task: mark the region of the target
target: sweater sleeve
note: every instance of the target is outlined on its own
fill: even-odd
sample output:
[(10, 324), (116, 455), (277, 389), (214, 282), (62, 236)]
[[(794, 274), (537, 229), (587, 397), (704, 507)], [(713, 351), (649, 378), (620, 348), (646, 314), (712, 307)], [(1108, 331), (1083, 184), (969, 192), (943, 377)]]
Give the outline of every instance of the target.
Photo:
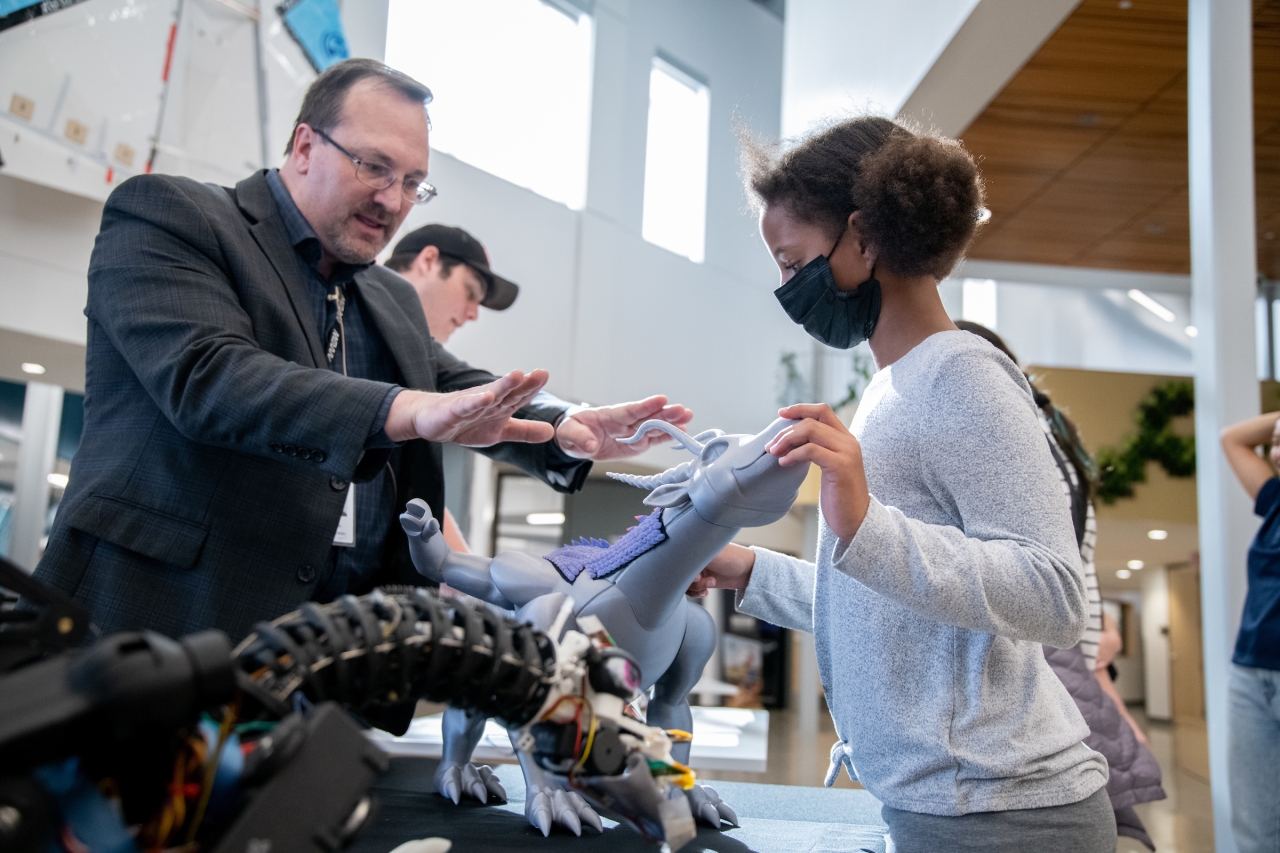
[(848, 545), (833, 539), (831, 565), (872, 589), (929, 618), (962, 627), (1064, 648), (1077, 644), (1084, 632), (1089, 614), (1086, 587), (1066, 499), (1022, 376), (1012, 373), (1014, 367), (993, 350), (990, 355), (968, 351), (947, 362), (923, 397), (915, 447), (922, 477), (937, 501), (961, 520), (959, 526), (925, 523), (873, 498), (862, 525)]
[(813, 605), (816, 567), (812, 563), (753, 546), (756, 559), (747, 589), (736, 593), (735, 604), (739, 611), (776, 625), (809, 633), (813, 633)]

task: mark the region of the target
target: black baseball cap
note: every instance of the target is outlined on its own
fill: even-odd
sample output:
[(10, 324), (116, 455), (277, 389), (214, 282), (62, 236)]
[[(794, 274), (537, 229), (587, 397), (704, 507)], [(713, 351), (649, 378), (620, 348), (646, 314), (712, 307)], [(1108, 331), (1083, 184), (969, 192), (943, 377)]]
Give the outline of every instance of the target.
[(435, 246), (441, 254), (463, 262), (477, 272), (486, 283), (486, 294), (480, 305), (495, 310), (504, 310), (513, 304), (519, 292), (519, 288), (514, 282), (497, 275), (490, 269), (488, 255), (481, 243), (462, 228), (430, 223), (407, 234), (394, 247), (391, 258), (409, 262), (429, 246)]

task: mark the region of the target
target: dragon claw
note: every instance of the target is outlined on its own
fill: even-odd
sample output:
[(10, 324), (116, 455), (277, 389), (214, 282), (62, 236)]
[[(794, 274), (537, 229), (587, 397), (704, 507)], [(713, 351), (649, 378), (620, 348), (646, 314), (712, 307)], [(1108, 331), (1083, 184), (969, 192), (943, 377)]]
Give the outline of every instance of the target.
[(545, 837), (549, 836), (552, 824), (551, 809), (551, 798), (543, 791), (539, 791), (530, 802), (528, 818), (533, 825), (540, 830)]
[(723, 802), (713, 787), (702, 785), (696, 785), (686, 793), (692, 812), (703, 821), (719, 830), (722, 821), (735, 827), (739, 825), (737, 814), (728, 804)]
[(469, 796), (485, 804), (492, 797), (506, 803), (506, 792), (490, 767), (468, 763), (464, 765), (453, 765), (442, 767), (437, 771), (436, 788), (441, 795), (453, 801), (455, 805), (459, 805), (463, 796)]
[(557, 824), (580, 837), (584, 826), (589, 826), (598, 833), (603, 833), (602, 822), (597, 814), (578, 793), (546, 786), (537, 791), (527, 802), (526, 815), (529, 822), (543, 833), (544, 837), (549, 835), (552, 828)]
[(456, 767), (451, 769), (442, 781), (439, 791), (445, 797), (452, 800), (455, 805), (460, 804), (461, 794), (461, 788)]

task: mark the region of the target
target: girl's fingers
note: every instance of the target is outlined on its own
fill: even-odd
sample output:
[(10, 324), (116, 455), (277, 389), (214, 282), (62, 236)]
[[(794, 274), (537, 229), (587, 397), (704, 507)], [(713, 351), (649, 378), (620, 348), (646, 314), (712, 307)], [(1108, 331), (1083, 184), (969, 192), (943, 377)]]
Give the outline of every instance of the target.
[(779, 415), (787, 419), (800, 420), (810, 419), (838, 429), (844, 429), (844, 426), (829, 405), (823, 404), (797, 404), (780, 410)]
[(837, 470), (843, 468), (847, 461), (841, 454), (813, 443), (809, 443), (795, 449), (779, 459), (779, 466), (790, 467), (797, 464), (812, 463), (817, 465), (824, 470)]
[(776, 437), (766, 448), (767, 452), (780, 457), (785, 455), (795, 448), (806, 444), (815, 443), (833, 451), (848, 450), (856, 447), (856, 440), (846, 431), (842, 429), (838, 430), (813, 420), (805, 420)]

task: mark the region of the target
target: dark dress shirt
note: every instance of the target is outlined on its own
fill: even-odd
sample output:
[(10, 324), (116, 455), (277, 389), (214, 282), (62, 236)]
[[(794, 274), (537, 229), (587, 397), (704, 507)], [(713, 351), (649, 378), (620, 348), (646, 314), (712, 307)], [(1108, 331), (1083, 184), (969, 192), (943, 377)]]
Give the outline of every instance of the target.
[[(399, 463), (398, 445), (385, 435), (385, 423), (390, 407), (403, 382), (391, 351), (372, 322), (353, 283), (354, 275), (372, 265), (337, 263), (327, 279), (318, 271), (322, 256), (321, 242), (292, 198), (277, 170), (271, 169), (266, 178), (299, 264), (299, 275), (306, 279), (312, 307), (330, 369), (348, 376), (374, 380), (391, 385), (370, 431), (367, 448), (392, 448), (391, 456), (369, 482), (348, 486), (355, 489), (355, 546), (333, 546), (327, 567), (320, 572), (314, 598), (322, 603), (361, 588), (379, 567), (389, 527), (398, 516), (393, 472)], [(343, 322), (338, 324), (338, 300), (330, 297), (340, 290), (343, 295)]]

